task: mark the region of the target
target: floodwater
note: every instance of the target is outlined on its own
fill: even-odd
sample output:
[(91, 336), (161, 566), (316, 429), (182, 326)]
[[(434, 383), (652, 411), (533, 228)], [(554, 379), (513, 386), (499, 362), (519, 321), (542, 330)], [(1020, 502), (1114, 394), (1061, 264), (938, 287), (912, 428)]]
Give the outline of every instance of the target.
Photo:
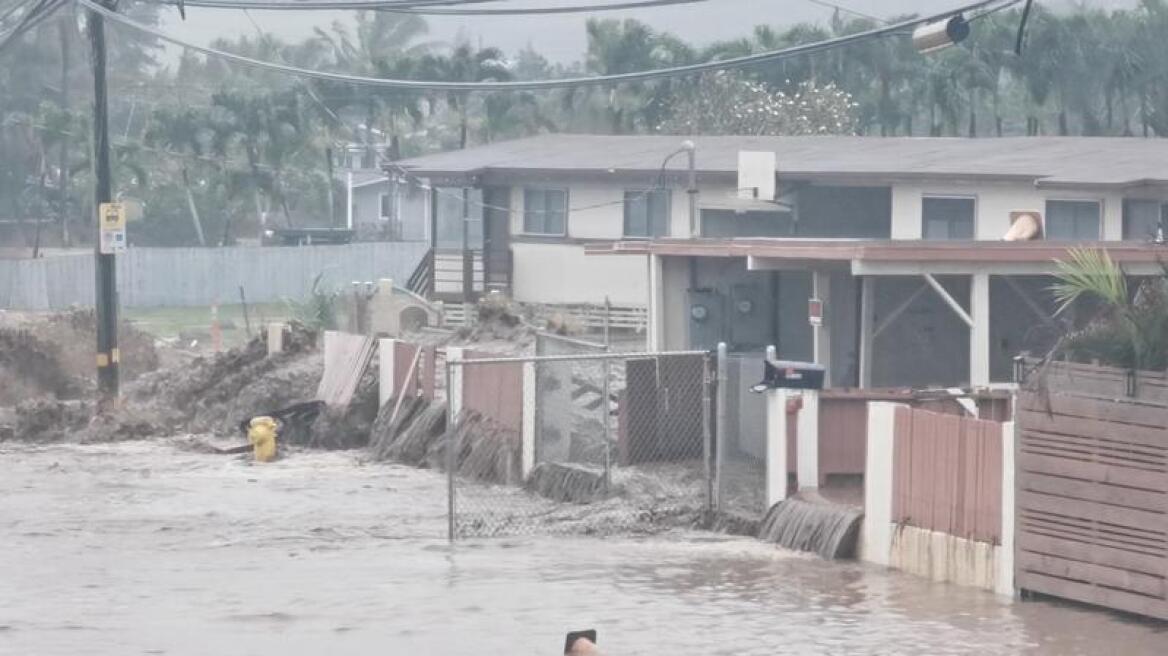
[(559, 654), (565, 631), (596, 627), (608, 655), (643, 654), (1165, 654), (1168, 650), (1165, 626), (1048, 602), (1012, 603), (987, 593), (940, 584), (856, 563), (828, 563), (751, 540), (691, 532), (632, 538), (547, 537), (469, 540), (452, 547), (445, 542), (445, 479), (436, 472), (362, 462), (356, 453), (300, 452), (272, 465), (252, 465), (237, 457), (194, 453), (173, 440), (97, 446), (0, 446), (0, 653), (17, 655), (238, 654), (318, 655), (323, 654)]

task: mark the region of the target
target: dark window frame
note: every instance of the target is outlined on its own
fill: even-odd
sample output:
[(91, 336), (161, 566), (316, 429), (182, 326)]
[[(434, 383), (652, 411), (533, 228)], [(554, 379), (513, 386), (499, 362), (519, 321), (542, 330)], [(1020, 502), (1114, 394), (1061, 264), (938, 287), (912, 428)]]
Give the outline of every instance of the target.
[[(1157, 218), (1157, 222), (1163, 222), (1168, 223), (1168, 200), (1151, 198), (1126, 198), (1123, 200), (1122, 217), (1122, 232), (1121, 239), (1124, 241), (1146, 241), (1155, 235), (1149, 234), (1133, 234), (1134, 228), (1130, 225), (1129, 218), (1129, 213), (1130, 205), (1135, 203), (1148, 204), (1154, 204), (1158, 206), (1159, 212)], [(1155, 224), (1152, 229), (1155, 230), (1156, 226)]]
[[(1103, 237), (1104, 206), (1103, 201), (1098, 199), (1047, 198), (1044, 205), (1043, 222), (1043, 239), (1058, 241), (1101, 241)], [(1050, 230), (1052, 214), (1051, 210), (1052, 204), (1059, 204), (1082, 205), (1092, 204), (1096, 206), (1096, 233), (1092, 236), (1086, 237), (1077, 235), (1078, 227), (1076, 222), (1075, 230), (1076, 234), (1072, 237), (1052, 236)]]
[[(653, 239), (670, 236), (670, 226), (672, 222), (672, 189), (654, 189), (652, 190), (625, 190), (623, 196), (623, 204), (622, 237), (628, 239)], [(645, 202), (645, 229), (643, 234), (637, 234), (630, 230), (630, 209), (631, 203), (641, 200)], [(652, 211), (651, 198), (657, 196), (663, 198), (664, 211), (660, 226), (655, 226)], [(661, 228), (659, 235), (655, 227)]]
[[(923, 194), (921, 202), (921, 239), (928, 241), (960, 241), (977, 239), (977, 233), (978, 197), (970, 195), (946, 194)], [(958, 201), (970, 203), (971, 209), (969, 220), (969, 236), (955, 237), (951, 236), (941, 237), (930, 237), (928, 229), (930, 222), (927, 212), (927, 208), (929, 200), (942, 201)], [(953, 235), (953, 219), (948, 219), (947, 233)]]
[[(541, 237), (568, 237), (569, 207), (570, 190), (566, 187), (539, 187), (529, 186), (523, 188), (523, 230), (522, 234)], [(543, 230), (533, 230), (531, 218), (534, 213), (529, 204), (530, 195), (534, 193), (544, 194), (543, 207), (540, 211), (547, 215), (547, 199), (546, 195), (550, 192), (559, 192), (563, 194), (562, 212), (563, 216), (562, 229), (558, 232), (547, 231), (547, 216), (540, 217)]]

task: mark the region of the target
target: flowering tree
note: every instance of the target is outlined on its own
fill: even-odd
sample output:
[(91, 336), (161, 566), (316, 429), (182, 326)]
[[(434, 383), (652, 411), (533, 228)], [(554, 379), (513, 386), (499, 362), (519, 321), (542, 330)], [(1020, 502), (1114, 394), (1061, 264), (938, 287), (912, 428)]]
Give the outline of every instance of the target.
[(803, 81), (790, 93), (775, 91), (733, 72), (720, 71), (702, 76), (693, 88), (678, 91), (673, 97), (673, 113), (657, 127), (659, 132), (678, 134), (711, 135), (828, 135), (855, 134), (858, 126), (855, 103), (850, 94), (831, 84), (820, 86), (811, 81)]

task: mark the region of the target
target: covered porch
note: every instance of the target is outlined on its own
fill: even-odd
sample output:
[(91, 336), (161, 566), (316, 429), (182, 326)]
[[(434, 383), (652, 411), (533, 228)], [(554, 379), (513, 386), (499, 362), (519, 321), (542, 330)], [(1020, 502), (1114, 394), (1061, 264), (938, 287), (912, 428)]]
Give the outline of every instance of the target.
[(613, 251), (650, 253), (650, 348), (711, 348), (722, 340), (738, 351), (755, 351), (775, 344), (780, 358), (815, 362), (827, 368), (828, 387), (982, 388), (1013, 383), (1013, 358), (1021, 353), (1047, 353), (1067, 325), (1080, 325), (1090, 317), (1090, 307), (1073, 308), (1060, 317), (1049, 289), (1059, 260), (1075, 247), (1103, 248), (1133, 276), (1154, 274), (1168, 248), (1150, 244), (1106, 242), (1081, 243), (937, 242), (914, 241), (749, 239), (741, 240), (661, 240), (646, 244), (615, 244)]

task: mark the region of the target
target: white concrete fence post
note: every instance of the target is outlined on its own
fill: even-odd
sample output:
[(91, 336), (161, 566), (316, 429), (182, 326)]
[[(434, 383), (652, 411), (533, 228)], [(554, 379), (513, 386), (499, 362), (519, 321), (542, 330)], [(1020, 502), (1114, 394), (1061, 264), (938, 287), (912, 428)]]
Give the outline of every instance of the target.
[(535, 465), (536, 419), (536, 362), (525, 362), (522, 366), (522, 401), (521, 444), (521, 479), (526, 482)]
[(898, 404), (886, 402), (868, 402), (868, 411), (866, 457), (864, 483), (864, 515), (860, 545), (860, 556), (863, 560), (885, 566), (890, 565), (893, 534), (893, 496), (895, 417)]
[(787, 427), (787, 407), (792, 391), (784, 389), (771, 389), (766, 391), (767, 421), (766, 477), (766, 502), (768, 508), (781, 501), (787, 498), (787, 442), (789, 438)]
[(802, 390), (795, 395), (802, 399), (797, 418), (797, 481), (799, 490), (817, 490), (819, 485), (819, 390)]
[(997, 559), (998, 569), (995, 590), (999, 595), (1014, 596), (1016, 592), (1014, 577), (1016, 507), (1015, 502), (1015, 445), (1017, 438), (1015, 421), (1002, 423), (1002, 441), (1001, 540)]

